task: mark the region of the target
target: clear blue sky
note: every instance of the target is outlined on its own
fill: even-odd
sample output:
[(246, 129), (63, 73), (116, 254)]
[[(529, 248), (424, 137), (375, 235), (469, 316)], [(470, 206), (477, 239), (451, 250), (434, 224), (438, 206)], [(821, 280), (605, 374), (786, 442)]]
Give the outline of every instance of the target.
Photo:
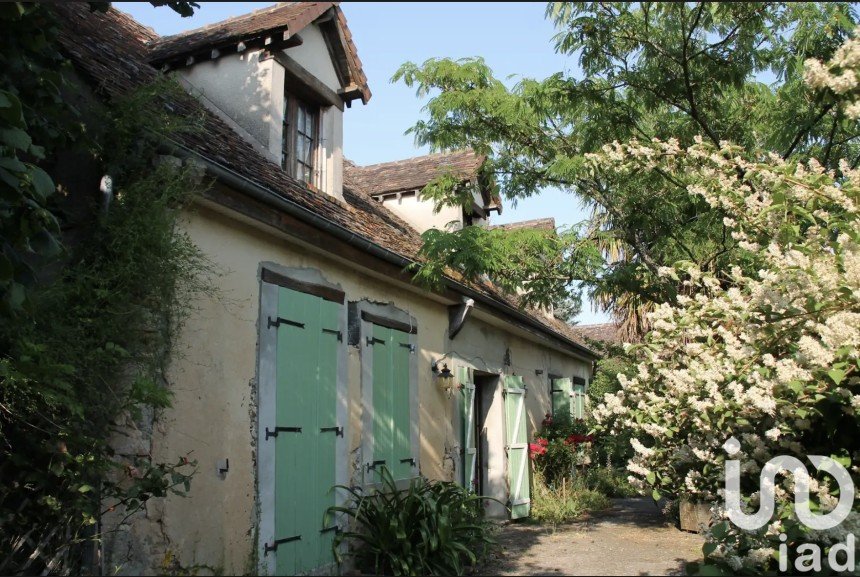
[[(545, 3), (394, 3), (348, 2), (341, 5), (346, 17), (373, 95), (366, 107), (357, 101), (344, 113), (344, 148), (346, 156), (361, 165), (400, 159), (427, 153), (428, 149), (416, 147), (412, 137), (403, 133), (422, 116), (421, 108), (426, 103), (416, 97), (414, 91), (401, 84), (390, 84), (390, 78), (404, 61), (420, 62), (433, 57), (483, 57), (499, 79), (511, 77), (507, 82), (516, 82), (518, 77), (542, 78), (561, 70), (574, 74), (578, 68), (575, 59), (556, 54), (552, 48), (553, 25), (544, 18)], [(114, 6), (163, 35), (170, 35), (259, 9), (273, 3), (237, 2), (203, 2), (192, 18), (183, 18), (166, 7), (154, 8), (147, 2), (114, 2)], [(587, 215), (576, 197), (550, 189), (535, 197), (521, 201), (514, 207), (508, 200), (501, 217), (494, 215), (493, 222), (498, 224), (541, 217), (554, 216), (559, 227), (583, 221)], [(587, 304), (580, 323), (606, 322), (606, 315), (592, 312)]]

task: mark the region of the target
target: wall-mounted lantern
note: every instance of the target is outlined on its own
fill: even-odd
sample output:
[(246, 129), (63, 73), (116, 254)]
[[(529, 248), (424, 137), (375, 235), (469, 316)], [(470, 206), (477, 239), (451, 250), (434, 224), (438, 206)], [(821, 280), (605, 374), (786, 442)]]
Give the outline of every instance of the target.
[(444, 393), (449, 397), (452, 395), (454, 387), (454, 379), (453, 372), (448, 368), (447, 364), (442, 364), (442, 368), (440, 369), (437, 362), (432, 362), (431, 369), (436, 376), (437, 383)]

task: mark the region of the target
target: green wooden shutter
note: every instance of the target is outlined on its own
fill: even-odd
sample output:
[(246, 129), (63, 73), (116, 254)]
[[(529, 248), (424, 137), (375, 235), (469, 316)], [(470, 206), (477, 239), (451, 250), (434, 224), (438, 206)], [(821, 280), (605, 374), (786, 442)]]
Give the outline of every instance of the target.
[(278, 574), (294, 574), (306, 572), (332, 563), (331, 544), (332, 531), (323, 532), (330, 520), (324, 518), (327, 508), (335, 504), (334, 494), (336, 454), (334, 432), (321, 432), (322, 427), (343, 426), (336, 422), (336, 408), (338, 345), (338, 319), (341, 305), (311, 295), (280, 287), (278, 291), (275, 423), (261, 425), (277, 434), (266, 441), (275, 443), (275, 554)]
[(393, 377), (392, 382), (393, 416), (393, 443), (392, 454), (394, 461), (391, 469), (395, 479), (407, 479), (414, 476), (417, 456), (412, 454), (411, 431), (410, 365), (411, 357), (411, 351), (408, 334), (402, 331), (391, 329), (391, 336), (392, 340), (391, 344)]
[(562, 424), (570, 422), (572, 411), (571, 400), (572, 390), (571, 379), (563, 378), (552, 379), (551, 395), (552, 403), (552, 413), (554, 422)]
[(462, 485), (470, 491), (476, 491), (476, 468), (477, 452), (475, 434), (475, 398), (476, 388), (471, 378), (470, 371), (467, 367), (459, 367), (458, 372), (458, 379), (461, 386), (461, 411), (462, 421), (461, 442), (462, 452), (461, 469), (463, 473), (462, 480)]
[(573, 418), (578, 419), (585, 419), (585, 393), (586, 383), (585, 379), (578, 377), (573, 377), (573, 387), (572, 392), (573, 396), (572, 411)]
[(383, 464), (396, 480), (411, 478), (416, 474), (414, 470), (417, 456), (412, 454), (411, 430), (410, 361), (411, 349), (409, 345), (409, 335), (405, 332), (373, 324), (373, 459), (377, 473)]
[(509, 502), (512, 519), (527, 517), (530, 512), (530, 486), (527, 420), (525, 406), (525, 395), (526, 391), (521, 377), (508, 375), (505, 379), (505, 425), (506, 447), (508, 460)]
[(392, 393), (393, 369), (391, 359), (391, 329), (373, 324), (373, 330), (373, 462), (377, 471), (382, 464), (393, 473), (393, 402)]

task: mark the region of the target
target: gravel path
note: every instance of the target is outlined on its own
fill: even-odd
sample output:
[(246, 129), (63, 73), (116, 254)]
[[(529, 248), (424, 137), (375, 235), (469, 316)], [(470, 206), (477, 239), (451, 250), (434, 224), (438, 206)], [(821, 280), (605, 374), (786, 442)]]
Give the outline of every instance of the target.
[(680, 531), (666, 521), (658, 507), (649, 499), (615, 499), (611, 510), (592, 519), (554, 528), (518, 523), (504, 524), (496, 538), (500, 546), (497, 553), (481, 570), (481, 574), (490, 575), (681, 575), (686, 562), (701, 559), (702, 536)]

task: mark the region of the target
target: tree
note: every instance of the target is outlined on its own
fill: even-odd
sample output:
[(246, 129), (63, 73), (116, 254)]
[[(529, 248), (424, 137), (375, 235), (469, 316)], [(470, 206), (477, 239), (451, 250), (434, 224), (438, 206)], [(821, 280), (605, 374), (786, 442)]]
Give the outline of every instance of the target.
[[(59, 225), (51, 200), (56, 188), (51, 176), (41, 167), (56, 149), (71, 146), (85, 137), (79, 112), (64, 99), (63, 90), (69, 88), (63, 74), (69, 62), (58, 48), (55, 20), (48, 6), (38, 3), (8, 2), (0, 4), (0, 35), (4, 39), (0, 53), (0, 315), (17, 314), (27, 303), (27, 290), (34, 282), (34, 261), (53, 258), (60, 253)], [(150, 3), (156, 6), (167, 6), (183, 16), (190, 16), (198, 6), (196, 2), (157, 0)], [(91, 9), (105, 11), (110, 7), (110, 2), (90, 2)]]
[[(811, 91), (803, 82), (803, 62), (809, 58), (827, 60), (855, 26), (856, 14), (849, 4), (706, 3), (551, 3), (546, 12), (557, 24), (556, 50), (578, 57), (584, 78), (578, 79), (559, 73), (543, 80), (525, 79), (508, 89), (480, 59), (431, 59), (420, 65), (405, 63), (394, 76), (430, 99), (425, 108), (428, 117), (410, 129), (418, 142), (440, 148), (470, 147), (489, 156), (488, 167), (505, 197), (531, 197), (547, 187), (558, 187), (587, 201), (594, 211), (585, 226), (540, 247), (528, 245), (535, 256), (532, 262), (511, 261), (505, 268), (503, 285), (529, 285), (527, 300), (544, 305), (561, 298), (576, 281), (582, 281), (596, 301), (616, 315), (629, 335), (642, 334), (647, 328), (644, 314), (661, 302), (674, 302), (682, 286), (657, 275), (658, 268), (685, 259), (722, 279), (738, 245), (724, 224), (722, 211), (687, 193), (684, 182), (661, 170), (635, 174), (624, 182), (610, 181), (588, 170), (587, 156), (616, 141), (661, 139), (680, 147), (690, 146), (698, 135), (717, 148), (723, 140), (733, 141), (755, 155), (774, 150), (783, 159), (819, 158), (827, 168), (837, 168), (839, 159), (847, 159), (853, 168), (860, 160), (857, 123), (836, 106), (833, 91)], [(453, 233), (426, 232), (419, 279), (431, 283), (439, 279), (448, 265), (471, 279), (489, 272), (486, 264), (496, 262), (502, 246), (520, 243), (515, 236), (494, 235), (468, 227)], [(441, 202), (457, 203), (457, 196), (443, 183), (435, 183), (425, 191)], [(536, 277), (532, 265), (537, 260), (545, 265)], [(771, 84), (761, 81), (768, 74), (775, 76)]]

